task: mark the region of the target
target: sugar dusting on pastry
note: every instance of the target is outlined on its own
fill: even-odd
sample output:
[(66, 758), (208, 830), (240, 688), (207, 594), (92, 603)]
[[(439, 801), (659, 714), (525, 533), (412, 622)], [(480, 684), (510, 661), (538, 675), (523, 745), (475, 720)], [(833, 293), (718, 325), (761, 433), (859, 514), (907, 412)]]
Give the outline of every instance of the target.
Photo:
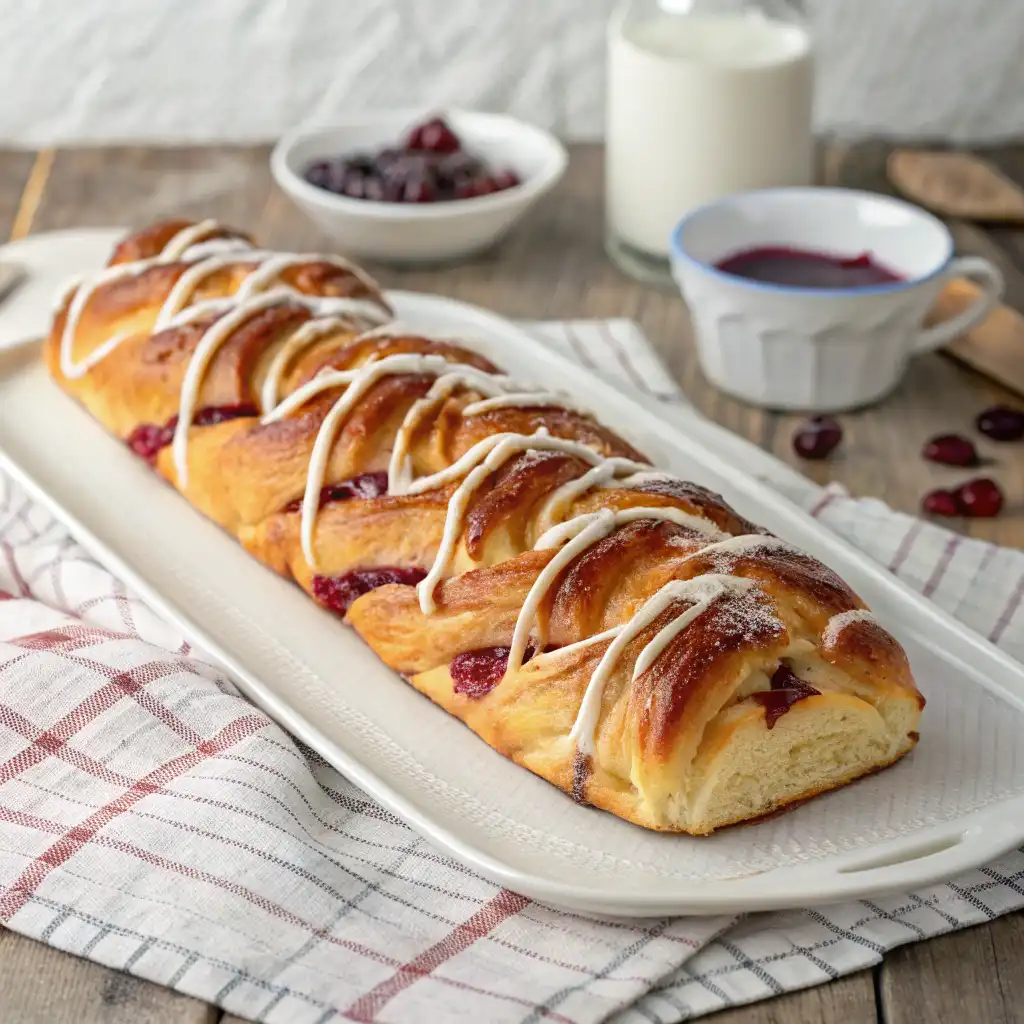
[(875, 616), (868, 609), (855, 609), (842, 612), (832, 616), (829, 620), (822, 634), (822, 643), (827, 647), (835, 647), (840, 633), (850, 625), (856, 622), (876, 622)]

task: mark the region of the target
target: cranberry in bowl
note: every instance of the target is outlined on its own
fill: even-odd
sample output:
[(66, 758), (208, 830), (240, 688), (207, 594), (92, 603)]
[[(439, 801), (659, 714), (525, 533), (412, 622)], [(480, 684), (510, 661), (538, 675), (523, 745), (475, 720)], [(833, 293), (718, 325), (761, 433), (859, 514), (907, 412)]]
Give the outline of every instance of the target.
[(289, 196), (345, 252), (358, 257), (399, 264), (433, 263), (466, 257), (491, 247), (562, 177), (567, 163), (566, 150), (551, 134), (509, 116), (456, 110), (405, 110), (355, 117), (327, 128), (299, 129), (282, 138), (271, 155), (271, 168), (277, 182)]

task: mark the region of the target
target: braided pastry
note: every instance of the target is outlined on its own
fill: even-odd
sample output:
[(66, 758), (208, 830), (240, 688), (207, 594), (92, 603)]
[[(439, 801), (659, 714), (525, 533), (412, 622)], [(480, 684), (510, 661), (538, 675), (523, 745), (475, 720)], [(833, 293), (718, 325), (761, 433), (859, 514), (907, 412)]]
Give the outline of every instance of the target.
[(768, 813), (891, 764), (913, 748), (922, 704), (902, 649), (839, 578), (819, 562), (748, 522), (706, 489), (657, 470), (627, 443), (556, 393), (518, 388), (481, 354), (399, 328), (374, 281), (338, 257), (280, 255), (257, 250), (246, 236), (208, 221), (160, 223), (118, 245), (107, 269), (66, 294), (45, 344), (45, 359), (56, 381), (196, 506), (275, 571), (291, 577), (324, 607), (344, 617), (386, 663), (502, 753), (582, 801), (647, 827), (698, 834)]

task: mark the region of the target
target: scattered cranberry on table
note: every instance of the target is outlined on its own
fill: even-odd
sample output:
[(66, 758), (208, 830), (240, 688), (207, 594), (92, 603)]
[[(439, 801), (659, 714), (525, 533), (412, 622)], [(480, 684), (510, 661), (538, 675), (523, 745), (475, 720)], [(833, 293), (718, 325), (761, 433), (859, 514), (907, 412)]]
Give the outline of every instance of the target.
[(950, 434), (936, 436), (926, 443), (922, 451), (923, 457), (927, 460), (947, 465), (964, 467), (975, 466), (980, 462), (977, 451), (972, 441), (960, 435)]
[(841, 442), (843, 436), (842, 429), (837, 421), (831, 417), (818, 415), (807, 419), (800, 423), (793, 434), (792, 443), (795, 453), (805, 459), (819, 460), (827, 458)]
[(938, 489), (926, 494), (922, 501), (922, 509), (929, 514), (947, 517), (960, 516), (975, 518), (989, 518), (998, 515), (1003, 506), (1004, 496), (995, 481), (990, 478), (976, 478), (963, 484), (955, 490)]
[(1004, 500), (1003, 493), (995, 481), (990, 478), (979, 478), (964, 483), (957, 491), (957, 497), (965, 515), (977, 518), (995, 517), (1001, 511)]
[(976, 420), (977, 429), (986, 436), (997, 441), (1015, 441), (1024, 439), (1024, 411), (1005, 405), (995, 405), (981, 412)]
[(474, 198), (510, 189), (520, 184), (519, 176), (510, 169), (496, 170), (463, 149), (461, 140), (444, 119), (437, 117), (414, 127), (402, 145), (384, 148), (373, 154), (362, 153), (320, 160), (310, 163), (305, 172), (305, 179), (312, 185), (349, 198), (396, 203), (430, 203)]
[(922, 509), (927, 513), (934, 515), (946, 517), (952, 517), (961, 515), (962, 511), (956, 492), (944, 489), (937, 489), (926, 494), (922, 500)]

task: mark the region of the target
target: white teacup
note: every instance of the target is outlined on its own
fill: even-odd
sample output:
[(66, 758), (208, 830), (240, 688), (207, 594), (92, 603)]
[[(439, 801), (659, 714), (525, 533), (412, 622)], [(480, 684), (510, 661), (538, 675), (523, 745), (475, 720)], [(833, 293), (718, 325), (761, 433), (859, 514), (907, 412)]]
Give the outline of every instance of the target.
[[(724, 391), (763, 407), (831, 412), (867, 404), (884, 396), (899, 383), (911, 355), (939, 348), (985, 318), (1000, 299), (1004, 285), (1001, 271), (989, 260), (976, 256), (954, 257), (953, 239), (942, 221), (910, 203), (877, 194), (836, 188), (781, 188), (732, 195), (692, 211), (674, 230), (671, 247), (673, 270), (693, 317), (701, 366), (709, 380)], [(864, 287), (829, 289), (763, 283), (717, 269), (716, 265), (731, 255), (763, 247), (779, 247), (851, 258), (866, 253), (902, 280)], [(945, 283), (958, 275), (976, 280), (983, 294), (958, 316), (926, 329), (921, 325)]]

